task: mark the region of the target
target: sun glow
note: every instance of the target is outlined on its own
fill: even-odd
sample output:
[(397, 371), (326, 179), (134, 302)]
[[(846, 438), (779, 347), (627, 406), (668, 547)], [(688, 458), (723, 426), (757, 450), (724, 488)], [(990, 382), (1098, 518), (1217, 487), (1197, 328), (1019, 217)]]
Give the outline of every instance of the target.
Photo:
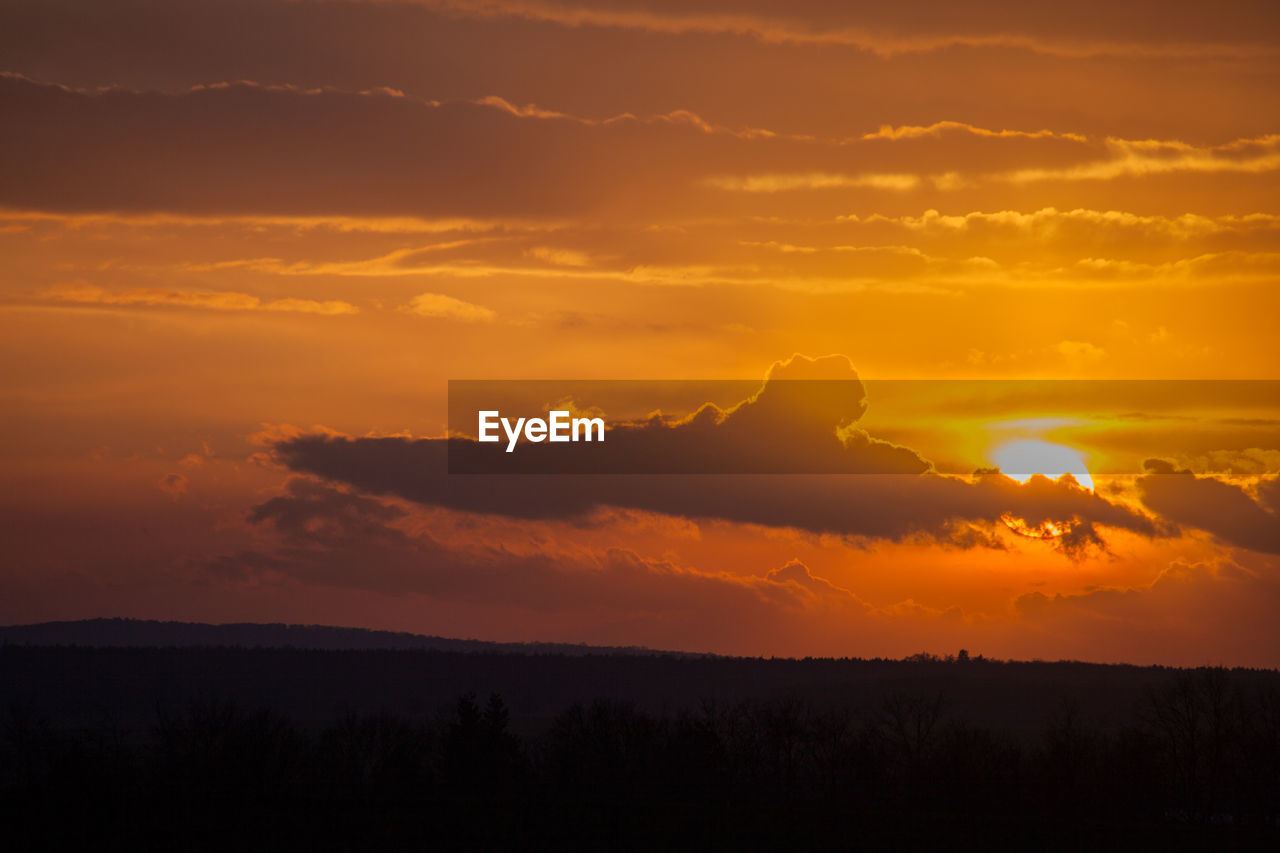
[(1064, 445), (1033, 439), (1009, 441), (996, 448), (991, 454), (991, 459), (1005, 475), (1024, 483), (1037, 473), (1056, 480), (1065, 474), (1071, 474), (1082, 487), (1091, 491), (1094, 487), (1094, 482), (1079, 451)]
[(1026, 520), (1011, 513), (1007, 512), (1001, 515), (1001, 521), (1005, 524), (1014, 532), (1022, 536), (1038, 539), (1054, 539), (1069, 533), (1074, 526), (1073, 522), (1047, 520), (1037, 525), (1030, 524)]

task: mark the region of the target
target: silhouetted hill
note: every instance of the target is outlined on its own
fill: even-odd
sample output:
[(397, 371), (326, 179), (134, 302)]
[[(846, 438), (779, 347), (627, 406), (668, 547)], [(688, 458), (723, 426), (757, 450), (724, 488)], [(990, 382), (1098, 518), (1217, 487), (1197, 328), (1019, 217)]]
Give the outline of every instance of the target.
[(635, 646), (624, 647), (545, 642), (505, 643), (356, 628), (311, 625), (242, 623), (218, 624), (114, 618), (85, 619), (0, 627), (0, 644), (60, 646), (177, 648), (198, 647), (282, 648), (324, 650), (428, 650), (458, 652), (577, 655), (596, 654), (623, 655), (684, 654), (676, 652), (663, 652)]
[[(1107, 730), (1129, 717), (1146, 690), (1162, 688), (1187, 670), (1071, 662), (1013, 662), (941, 659), (922, 655), (904, 660), (731, 658), (556, 644), (497, 644), (352, 629), (275, 625), (200, 625), (108, 619), (0, 629), (0, 710), (16, 708), (57, 726), (79, 726), (110, 718), (129, 730), (151, 726), (158, 708), (178, 708), (205, 697), (219, 697), (249, 708), (271, 708), (309, 726), (324, 726), (347, 713), (390, 713), (420, 718), (447, 713), (460, 694), (503, 694), (516, 726), (535, 730), (568, 705), (600, 699), (627, 702), (653, 713), (676, 713), (745, 702), (799, 702), (820, 709), (842, 709), (855, 714), (875, 714), (887, 696), (944, 697), (947, 717), (992, 725), (1019, 737), (1037, 734), (1048, 721), (1070, 711)], [(1280, 671), (1235, 670), (1237, 681), (1250, 689), (1280, 691)]]

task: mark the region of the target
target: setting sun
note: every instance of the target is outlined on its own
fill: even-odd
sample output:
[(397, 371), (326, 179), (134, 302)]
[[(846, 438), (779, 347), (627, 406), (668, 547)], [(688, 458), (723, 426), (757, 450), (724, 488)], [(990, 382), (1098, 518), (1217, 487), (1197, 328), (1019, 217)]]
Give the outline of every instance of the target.
[(1028, 439), (1007, 442), (994, 450), (990, 456), (1004, 474), (1020, 482), (1027, 482), (1034, 474), (1040, 474), (1056, 481), (1065, 474), (1069, 474), (1084, 488), (1092, 491), (1094, 487), (1093, 480), (1079, 452), (1067, 446), (1039, 440)]

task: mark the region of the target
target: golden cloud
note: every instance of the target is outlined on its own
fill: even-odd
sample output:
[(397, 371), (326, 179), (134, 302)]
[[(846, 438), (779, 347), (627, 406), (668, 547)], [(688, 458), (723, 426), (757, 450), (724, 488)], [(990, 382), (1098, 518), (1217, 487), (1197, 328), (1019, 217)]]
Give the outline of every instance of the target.
[(265, 301), (249, 294), (223, 291), (186, 291), (173, 289), (141, 288), (124, 291), (109, 291), (97, 285), (64, 284), (52, 287), (43, 294), (56, 302), (118, 306), (157, 306), (232, 311), (270, 311), (328, 315), (354, 314), (359, 312), (358, 307), (343, 301), (319, 301), (295, 298), (283, 298)]

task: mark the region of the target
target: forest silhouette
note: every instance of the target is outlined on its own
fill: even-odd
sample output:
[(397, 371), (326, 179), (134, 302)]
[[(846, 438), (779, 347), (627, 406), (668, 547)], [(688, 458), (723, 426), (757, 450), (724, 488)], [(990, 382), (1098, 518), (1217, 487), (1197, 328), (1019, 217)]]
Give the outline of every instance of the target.
[(0, 746), (0, 818), (21, 847), (403, 849), (409, 848), (752, 849), (877, 846), (988, 849), (1000, 843), (1051, 849), (1156, 845), (1266, 849), (1280, 838), (1280, 673), (1265, 670), (1175, 669), (1060, 663), (1005, 663), (968, 655), (887, 660), (775, 660), (703, 657), (218, 648), (88, 648), (7, 645), (0, 648), (5, 717)]

